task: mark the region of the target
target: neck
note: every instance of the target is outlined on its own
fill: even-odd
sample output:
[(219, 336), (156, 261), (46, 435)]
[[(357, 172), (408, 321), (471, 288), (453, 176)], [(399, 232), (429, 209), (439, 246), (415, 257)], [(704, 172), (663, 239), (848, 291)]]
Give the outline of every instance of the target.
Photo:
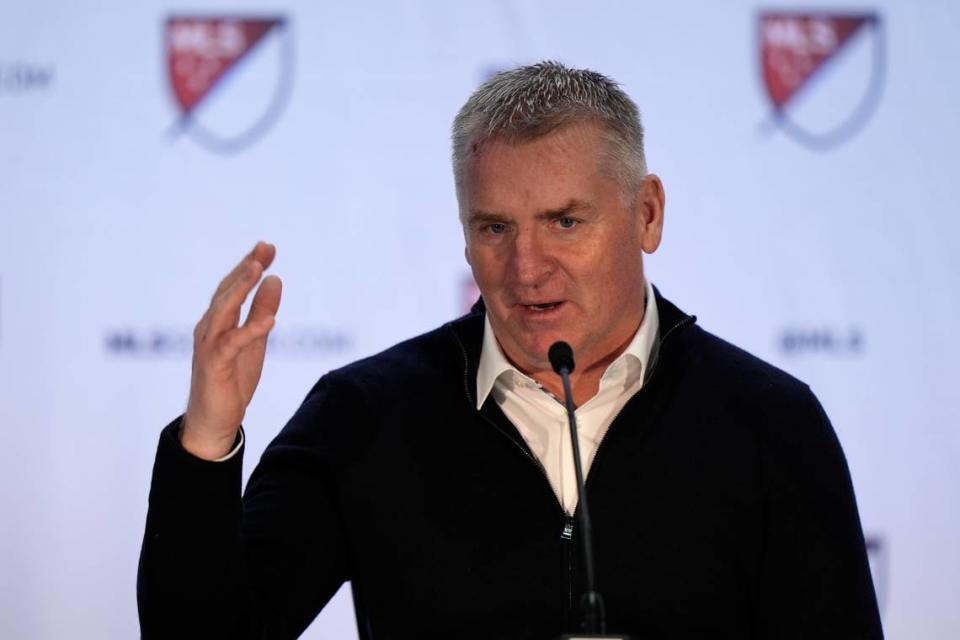
[[(613, 349), (598, 359), (585, 363), (578, 362), (574, 372), (570, 373), (570, 380), (574, 406), (579, 407), (597, 394), (602, 376), (611, 363), (625, 351), (634, 337), (643, 319), (642, 313), (640, 320), (629, 335)], [(528, 372), (524, 372), (540, 384), (558, 398), (562, 398), (564, 393), (561, 378), (550, 368)]]

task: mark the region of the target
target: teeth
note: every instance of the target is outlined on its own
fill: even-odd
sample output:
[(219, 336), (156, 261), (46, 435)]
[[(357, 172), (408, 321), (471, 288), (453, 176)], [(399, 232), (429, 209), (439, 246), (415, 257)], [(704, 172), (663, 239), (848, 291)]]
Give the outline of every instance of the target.
[(551, 309), (557, 306), (558, 303), (547, 303), (545, 304), (539, 304), (529, 305), (532, 309), (539, 311), (543, 311)]

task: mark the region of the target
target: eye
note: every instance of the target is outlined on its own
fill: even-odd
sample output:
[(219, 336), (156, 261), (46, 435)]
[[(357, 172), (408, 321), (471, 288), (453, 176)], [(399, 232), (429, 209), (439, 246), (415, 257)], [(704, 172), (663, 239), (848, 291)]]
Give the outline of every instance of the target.
[(559, 226), (564, 229), (572, 229), (578, 224), (578, 220), (574, 218), (568, 216), (564, 216), (557, 219)]
[(506, 230), (506, 224), (502, 223), (494, 222), (489, 224), (484, 227), (484, 231), (491, 234), (498, 235), (504, 233)]

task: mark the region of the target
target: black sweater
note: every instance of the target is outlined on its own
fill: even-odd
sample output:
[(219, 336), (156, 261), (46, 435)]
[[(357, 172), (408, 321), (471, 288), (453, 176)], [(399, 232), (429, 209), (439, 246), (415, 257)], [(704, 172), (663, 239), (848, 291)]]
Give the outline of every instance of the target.
[[(570, 538), (562, 533), (570, 524), (536, 458), (491, 398), (476, 411), (475, 386), (483, 329), (482, 310), (324, 376), (264, 454), (241, 499), (241, 454), (219, 464), (196, 459), (179, 447), (179, 418), (161, 432), (137, 584), (143, 638), (220, 637), (294, 638), (300, 634), (345, 580), (352, 580), (361, 638), (379, 640), (399, 638), (548, 638), (575, 628), (582, 586), (576, 528)], [(594, 522), (598, 588), (605, 598), (609, 628), (641, 638), (720, 638), (875, 639), (882, 633), (852, 487), (842, 451), (823, 409), (805, 384), (706, 332), (657, 293), (662, 332), (647, 382), (617, 416), (597, 451), (586, 483)]]

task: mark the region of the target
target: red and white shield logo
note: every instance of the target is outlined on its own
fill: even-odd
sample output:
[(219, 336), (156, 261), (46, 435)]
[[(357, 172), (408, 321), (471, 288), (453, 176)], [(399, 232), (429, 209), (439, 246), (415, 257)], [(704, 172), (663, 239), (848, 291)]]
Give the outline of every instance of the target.
[(819, 148), (827, 148), (840, 143), (862, 127), (878, 100), (882, 83), (884, 50), (880, 18), (874, 13), (809, 13), (772, 11), (759, 14), (760, 67), (764, 86), (773, 110), (774, 121), (789, 134), (806, 144)]
[(179, 112), (175, 134), (185, 133), (212, 150), (227, 153), (235, 152), (250, 144), (273, 124), (288, 97), (292, 70), (291, 39), (285, 18), (281, 16), (172, 16), (165, 23), (166, 66), (172, 94)]

